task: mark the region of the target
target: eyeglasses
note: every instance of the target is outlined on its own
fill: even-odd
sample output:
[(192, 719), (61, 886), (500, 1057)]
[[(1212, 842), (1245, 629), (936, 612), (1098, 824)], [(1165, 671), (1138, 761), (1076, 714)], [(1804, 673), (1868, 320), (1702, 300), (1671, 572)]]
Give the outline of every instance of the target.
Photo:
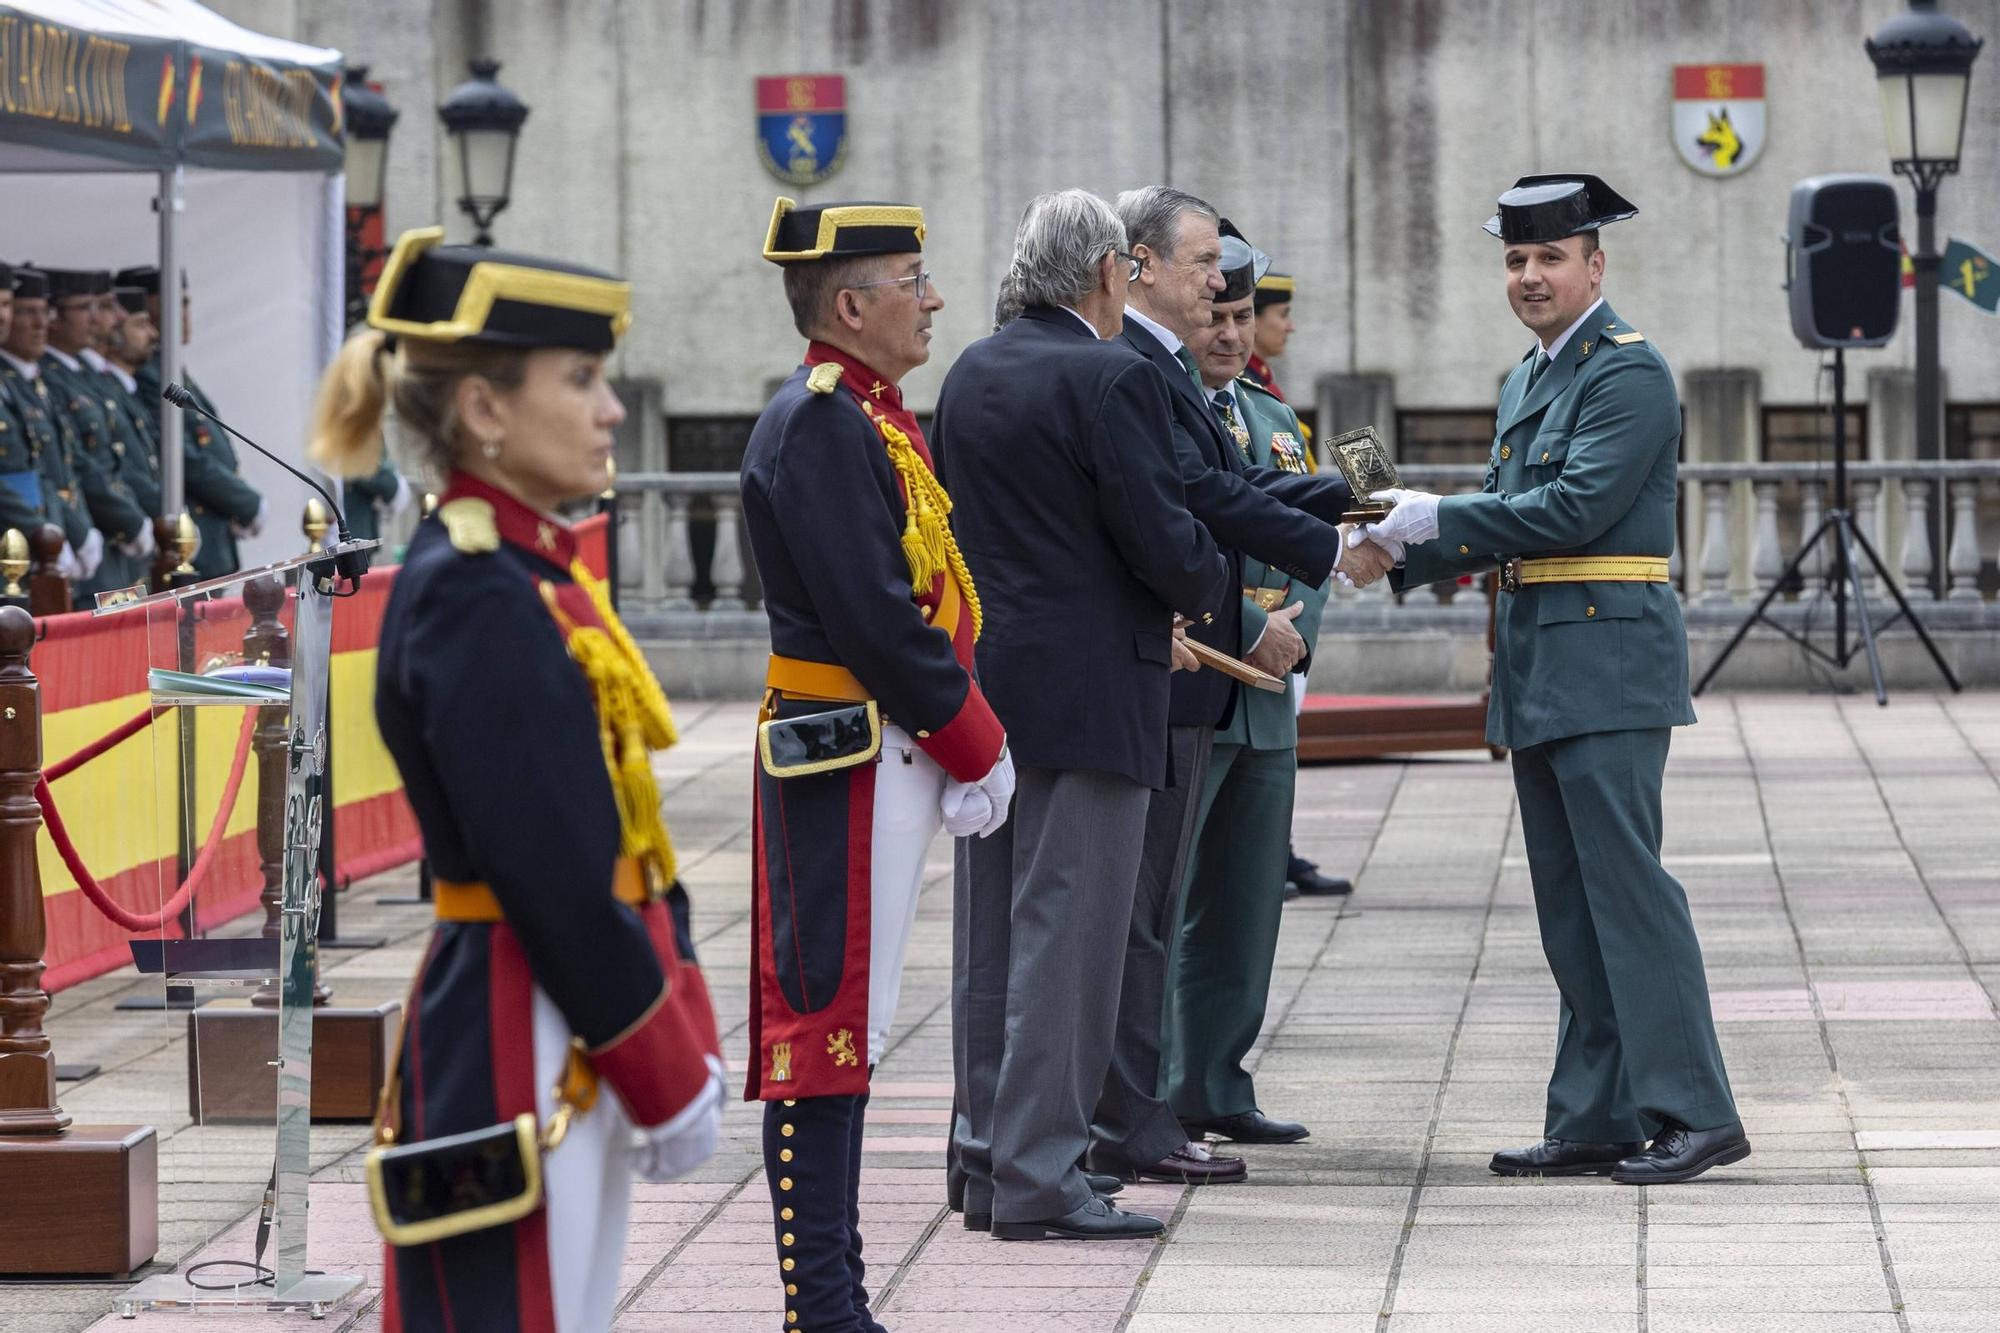
[(925, 270), (918, 273), (895, 278), (852, 284), (854, 289), (861, 289), (910, 283), (914, 283), (915, 298), (920, 305), (926, 298), (932, 277), (931, 271)]
[(1144, 266), (1144, 260), (1132, 253), (1126, 251), (1114, 249), (1111, 253), (1129, 262), (1128, 281), (1138, 281)]

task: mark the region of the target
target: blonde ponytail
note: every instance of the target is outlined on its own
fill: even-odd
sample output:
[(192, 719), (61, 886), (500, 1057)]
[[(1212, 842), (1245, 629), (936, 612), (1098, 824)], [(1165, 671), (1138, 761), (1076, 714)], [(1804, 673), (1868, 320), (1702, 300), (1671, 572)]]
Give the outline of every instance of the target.
[(315, 464), (332, 476), (357, 477), (370, 475), (379, 466), (383, 449), (382, 421), (390, 390), (384, 333), (366, 328), (347, 339), (322, 377), (316, 398), (308, 454)]

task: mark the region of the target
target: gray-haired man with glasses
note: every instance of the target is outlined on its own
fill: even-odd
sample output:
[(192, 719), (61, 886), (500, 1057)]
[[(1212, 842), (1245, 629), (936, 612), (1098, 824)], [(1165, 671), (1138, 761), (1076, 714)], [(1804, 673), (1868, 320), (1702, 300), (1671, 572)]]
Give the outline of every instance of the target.
[(1079, 189), (1038, 196), (1024, 212), (1001, 305), (1018, 304), (1018, 316), (960, 356), (940, 390), (931, 437), (954, 500), (953, 526), (979, 588), (985, 616), (975, 662), (982, 687), (1006, 729), (1019, 776), (1011, 821), (989, 837), (958, 842), (954, 897), (953, 1036), (957, 1116), (951, 1147), (967, 1227), (1010, 1240), (1132, 1238), (1158, 1234), (1158, 1219), (1121, 1211), (1105, 1199), (1119, 1187), (1078, 1169), (1111, 1054), (1120, 975), (1149, 803), (1166, 778), (1169, 672), (1194, 663), (1171, 629), (1175, 611), (1196, 619), (1235, 595), (1214, 542), (1189, 513), (1172, 441), (1168, 402), (1157, 372), (1118, 338), (1131, 268), (1122, 224), (1107, 203)]

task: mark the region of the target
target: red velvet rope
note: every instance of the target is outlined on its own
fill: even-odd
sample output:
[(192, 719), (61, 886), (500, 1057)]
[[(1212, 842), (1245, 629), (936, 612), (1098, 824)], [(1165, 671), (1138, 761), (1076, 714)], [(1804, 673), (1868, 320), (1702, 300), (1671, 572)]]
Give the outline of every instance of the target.
[[(260, 709), (246, 708), (241, 733), (217, 814), (186, 881), (156, 914), (134, 914), (115, 902), (89, 872), (68, 833), (53, 800), (47, 772), (37, 783), (35, 793), (53, 844), (84, 895), (102, 914), (123, 929), (135, 932), (158, 930), (185, 907), (219, 851), (225, 827), (237, 800), (251, 750), (251, 742)], [(120, 731), (137, 730), (130, 723)], [(99, 749), (110, 748), (100, 742)]]
[(63, 759), (44, 768), (43, 779), (52, 783), (118, 745), (149, 725), (156, 715), (149, 706), (127, 722)]

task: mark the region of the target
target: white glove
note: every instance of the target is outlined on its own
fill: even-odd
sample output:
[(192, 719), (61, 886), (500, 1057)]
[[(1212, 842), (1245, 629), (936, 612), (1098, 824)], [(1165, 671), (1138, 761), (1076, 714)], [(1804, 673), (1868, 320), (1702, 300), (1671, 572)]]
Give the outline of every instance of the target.
[(248, 523), (234, 525), (237, 536), (255, 537), (260, 534), (268, 514), (268, 500), (261, 497), (256, 514)]
[[(1365, 541), (1373, 542), (1387, 552), (1398, 565), (1403, 563), (1405, 555), (1405, 542), (1379, 533), (1380, 524), (1358, 526), (1348, 534), (1348, 544), (1350, 548), (1357, 547)], [(1352, 586), (1343, 573), (1341, 577), (1343, 583)]]
[(657, 1184), (674, 1180), (706, 1162), (718, 1147), (723, 1112), (725, 1069), (713, 1055), (704, 1057), (710, 1072), (709, 1082), (690, 1104), (666, 1123), (635, 1131), (636, 1171), (643, 1179)]
[(388, 506), (390, 516), (399, 515), (410, 506), (414, 497), (408, 479), (397, 473), (397, 488)]
[(81, 565), (70, 543), (65, 541), (57, 560), (57, 573), (66, 580), (75, 581), (84, 577)]
[(81, 569), (81, 578), (87, 580), (93, 577), (102, 563), (105, 544), (102, 532), (93, 527), (80, 550), (76, 551), (76, 558)]
[(986, 823), (978, 831), (978, 837), (986, 838), (1003, 826), (1009, 814), (1011, 801), (1016, 785), (1015, 768), (1009, 752), (1004, 747), (1001, 756), (986, 776), (976, 784), (991, 804), (991, 813)]
[(941, 796), (940, 807), (944, 829), (953, 838), (967, 837), (979, 833), (992, 818), (993, 811), (990, 799), (977, 783), (964, 783), (949, 779)]
[(142, 524), (137, 534), (132, 540), (119, 544), (121, 551), (131, 558), (144, 559), (153, 556), (157, 550), (157, 545), (151, 524)]
[(1366, 531), (1371, 538), (1386, 546), (1380, 539), (1385, 538), (1403, 544), (1419, 544), (1435, 539), (1439, 533), (1438, 518), (1439, 495), (1403, 489), (1391, 489), (1372, 493), (1371, 498), (1394, 500), (1395, 506), (1382, 521), (1367, 525)]

